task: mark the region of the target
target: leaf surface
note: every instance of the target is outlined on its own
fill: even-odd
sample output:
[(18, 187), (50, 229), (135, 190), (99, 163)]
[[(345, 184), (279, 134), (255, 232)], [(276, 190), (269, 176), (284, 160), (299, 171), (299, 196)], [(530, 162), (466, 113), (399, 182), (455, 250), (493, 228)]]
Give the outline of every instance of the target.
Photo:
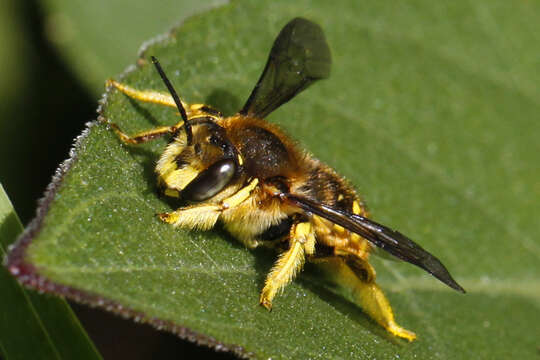
[[(39, 226), (27, 231), (20, 244), (28, 244), (24, 257), (46, 280), (46, 290), (63, 293), (163, 327), (198, 342), (258, 358), (477, 358), (531, 358), (536, 356), (540, 324), (531, 320), (540, 318), (539, 246), (540, 168), (536, 165), (538, 152), (540, 76), (536, 45), (540, 33), (539, 6), (533, 2), (509, 4), (503, 1), (476, 4), (460, 1), (449, 4), (415, 1), (406, 3), (297, 1), (250, 2), (241, 0), (189, 19), (168, 38), (148, 45), (142, 57), (156, 56), (186, 102), (206, 102), (230, 115), (241, 107), (262, 70), (273, 39), (287, 20), (300, 15), (318, 22), (325, 31), (333, 54), (333, 74), (272, 114), (268, 119), (281, 125), (312, 152), (348, 178), (365, 197), (375, 220), (400, 230), (441, 259), (468, 294), (457, 294), (413, 266), (372, 257), (379, 283), (390, 299), (399, 323), (420, 335), (411, 345), (388, 335), (348, 300), (346, 291), (330, 288), (310, 267), (275, 300), (272, 313), (258, 306), (258, 294), (276, 255), (269, 251), (247, 251), (220, 229), (209, 232), (187, 232), (160, 223), (154, 215), (180, 205), (157, 197), (153, 167), (167, 140), (134, 147), (125, 146), (102, 124), (93, 123), (77, 143), (73, 158), (55, 181), (56, 189), (48, 194)], [(102, 115), (130, 133), (178, 121), (173, 110), (135, 102), (115, 92), (106, 95)], [(151, 64), (145, 60), (121, 79), (135, 88), (166, 90)]]

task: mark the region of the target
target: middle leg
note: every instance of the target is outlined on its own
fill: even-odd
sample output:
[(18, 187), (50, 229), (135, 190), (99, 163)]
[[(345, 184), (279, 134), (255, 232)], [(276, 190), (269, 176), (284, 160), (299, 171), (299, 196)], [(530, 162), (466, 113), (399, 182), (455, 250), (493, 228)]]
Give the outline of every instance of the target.
[(315, 249), (315, 236), (313, 228), (310, 222), (295, 222), (291, 228), (289, 243), (289, 249), (280, 255), (278, 260), (267, 277), (265, 284), (260, 296), (260, 304), (269, 310), (272, 308), (272, 301), (276, 294), (294, 279), (296, 275), (302, 268), (305, 261), (305, 256), (314, 254)]

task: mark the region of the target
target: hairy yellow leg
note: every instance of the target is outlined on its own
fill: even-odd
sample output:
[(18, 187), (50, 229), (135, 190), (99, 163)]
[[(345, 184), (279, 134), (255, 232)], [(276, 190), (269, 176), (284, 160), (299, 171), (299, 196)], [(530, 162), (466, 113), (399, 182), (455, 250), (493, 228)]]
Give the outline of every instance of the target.
[[(171, 95), (154, 91), (140, 91), (111, 79), (106, 81), (106, 86), (110, 86), (114, 87), (123, 93), (130, 97), (140, 101), (147, 102), (174, 107), (176, 107)], [(179, 123), (173, 126), (163, 126), (141, 132), (131, 136), (122, 131), (117, 124), (106, 122), (115, 132), (124, 143), (136, 145), (142, 143), (158, 138), (164, 135), (173, 133), (184, 123), (181, 120)]]
[(170, 213), (161, 213), (157, 216), (163, 221), (176, 226), (190, 229), (203, 230), (209, 230), (215, 225), (221, 213), (222, 209), (220, 205), (197, 205), (179, 209)]
[[(139, 90), (125, 84), (116, 81), (112, 79), (108, 79), (106, 82), (106, 86), (111, 86), (119, 90), (119, 91), (132, 98), (140, 101), (177, 108), (173, 98), (169, 93), (152, 90)], [(182, 105), (185, 109), (188, 117), (205, 114), (209, 113), (213, 115), (219, 115), (219, 111), (213, 109), (207, 105), (203, 104), (193, 104), (189, 105), (182, 101), (181, 100)]]
[(395, 321), (393, 312), (388, 300), (384, 294), (374, 281), (374, 271), (368, 263), (364, 261), (365, 267), (360, 275), (359, 269), (360, 265), (360, 261), (355, 261), (352, 269), (343, 259), (335, 257), (319, 262), (322, 267), (333, 274), (336, 282), (340, 285), (351, 289), (354, 300), (370, 317), (382, 326), (393, 335), (412, 341), (416, 339), (416, 334), (398, 325)]
[(234, 207), (240, 204), (247, 199), (258, 184), (258, 179), (255, 178), (249, 182), (246, 186), (237, 191), (236, 193), (222, 201), (221, 204), (205, 204), (195, 205), (179, 209), (170, 213), (163, 213), (157, 215), (163, 221), (173, 225), (190, 229), (207, 230), (214, 226), (222, 212), (226, 210)]
[[(174, 100), (170, 94), (151, 90), (138, 90), (127, 85), (108, 78), (106, 82), (106, 86), (115, 88), (131, 98), (145, 102), (172, 107), (176, 107)], [(117, 124), (107, 122), (124, 143), (133, 144), (138, 144), (161, 137), (166, 134), (172, 134), (183, 125), (183, 119), (173, 126), (164, 126), (141, 132), (135, 135), (130, 136), (122, 131)], [(183, 102), (182, 105), (186, 111), (188, 118), (195, 116), (211, 114), (212, 115), (220, 115), (220, 113), (206, 105), (202, 104), (193, 104), (189, 105)]]
[(395, 321), (393, 312), (388, 300), (375, 282), (365, 283), (360, 282), (355, 289), (354, 293), (365, 312), (381, 325), (388, 331), (394, 335), (412, 341), (416, 339), (416, 334), (398, 325)]
[[(127, 85), (123, 84), (109, 78), (106, 82), (106, 86), (110, 86), (114, 87), (126, 95), (132, 98), (140, 101), (173, 107), (174, 107), (175, 109), (176, 105), (172, 97), (169, 93), (160, 92), (151, 90), (138, 90)], [(187, 106), (184, 103), (181, 104), (185, 107)]]
[(160, 127), (146, 131), (141, 132), (131, 136), (123, 132), (116, 124), (107, 122), (108, 125), (113, 129), (123, 143), (135, 145), (139, 144), (158, 138), (167, 134), (171, 134), (175, 132), (177, 128), (176, 126), (166, 126)]
[(290, 248), (281, 255), (269, 274), (266, 279), (265, 284), (260, 296), (260, 304), (269, 310), (272, 308), (272, 301), (276, 294), (294, 279), (296, 275), (301, 269), (305, 261), (305, 254), (310, 255), (314, 253), (315, 247), (315, 238), (312, 225), (308, 222), (294, 224), (291, 229), (290, 242)]

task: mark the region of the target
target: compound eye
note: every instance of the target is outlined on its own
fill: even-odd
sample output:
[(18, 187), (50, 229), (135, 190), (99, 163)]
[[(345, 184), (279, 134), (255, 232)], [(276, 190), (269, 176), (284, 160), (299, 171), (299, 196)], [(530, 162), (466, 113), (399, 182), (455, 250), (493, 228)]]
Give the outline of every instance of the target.
[(212, 197), (225, 188), (226, 185), (230, 182), (234, 175), (236, 170), (235, 164), (232, 159), (224, 159), (215, 163), (202, 172), (191, 182), (190, 182), (182, 192), (182, 197), (188, 200), (195, 201), (203, 201)]

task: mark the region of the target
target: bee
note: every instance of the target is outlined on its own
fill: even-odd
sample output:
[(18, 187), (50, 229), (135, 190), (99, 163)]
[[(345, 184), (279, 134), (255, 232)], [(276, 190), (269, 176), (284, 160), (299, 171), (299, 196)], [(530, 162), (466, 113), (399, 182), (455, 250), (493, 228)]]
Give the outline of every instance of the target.
[(354, 300), (368, 315), (393, 335), (412, 341), (417, 335), (397, 324), (388, 300), (375, 281), (375, 271), (368, 261), (370, 252), (378, 247), (398, 258), (420, 267), (457, 291), (465, 292), (439, 260), (404, 235), (368, 218), (366, 207), (352, 186), (332, 169), (303, 150), (277, 126), (264, 120), (270, 113), (318, 80), (330, 76), (331, 54), (321, 26), (302, 18), (295, 18), (284, 27), (274, 41), (264, 70), (243, 108), (235, 115), (226, 117), (208, 105), (183, 103), (155, 57), (152, 61), (170, 93), (142, 91), (110, 79), (107, 84), (134, 99), (177, 108), (182, 119), (175, 125), (159, 127), (130, 136), (113, 123), (107, 122), (123, 143), (136, 145), (167, 135), (171, 138), (156, 165), (157, 182), (164, 195), (185, 200), (186, 206), (171, 212), (157, 214), (163, 222), (186, 229), (209, 230), (220, 220), (225, 229), (248, 248), (263, 246), (277, 249), (280, 255), (266, 278), (259, 299), (260, 304), (270, 311), (275, 295), (294, 279), (307, 261), (319, 264), (334, 272), (339, 282), (351, 288)]

